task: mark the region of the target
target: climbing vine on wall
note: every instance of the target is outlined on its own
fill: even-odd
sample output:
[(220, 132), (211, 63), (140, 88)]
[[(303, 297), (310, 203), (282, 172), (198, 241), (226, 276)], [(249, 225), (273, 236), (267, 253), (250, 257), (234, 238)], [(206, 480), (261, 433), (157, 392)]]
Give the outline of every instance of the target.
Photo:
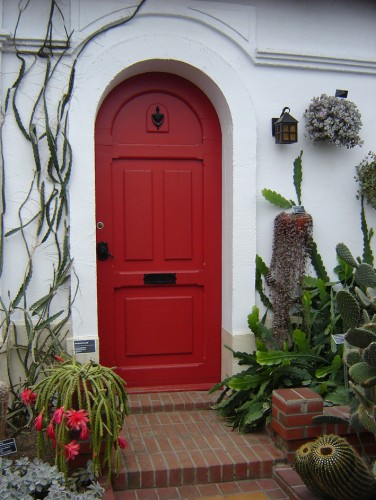
[[(17, 207), (17, 225), (4, 232), (7, 214), (5, 201), (0, 209), (1, 214), (0, 255), (0, 277), (7, 263), (10, 245), (22, 243), (22, 251), (25, 257), (17, 266), (24, 266), (20, 282), (14, 292), (4, 290), (0, 300), (2, 344), (0, 344), (0, 354), (7, 357), (8, 377), (13, 399), (9, 422), (15, 429), (27, 424), (29, 418), (19, 396), (20, 389), (35, 383), (56, 354), (64, 349), (63, 341), (68, 332), (72, 305), (79, 286), (79, 277), (75, 275), (73, 262), (69, 250), (69, 215), (68, 188), (74, 161), (69, 140), (69, 105), (73, 94), (76, 68), (79, 57), (91, 41), (102, 33), (125, 24), (135, 17), (146, 0), (142, 0), (129, 16), (120, 18), (94, 32), (77, 47), (71, 47), (72, 36), (67, 31), (63, 13), (57, 0), (50, 0), (46, 34), (39, 48), (33, 52), (21, 50), (17, 45), (17, 33), (23, 15), (33, 1), (19, 2), (19, 12), (14, 34), (14, 46), (19, 63), (19, 70), (16, 80), (7, 92), (0, 128), (9, 121), (16, 124), (18, 132), (17, 142), (27, 145), (32, 161), (24, 176), (30, 175), (30, 185), (23, 199)], [(38, 287), (38, 265), (46, 252), (52, 261), (42, 263), (50, 269), (49, 283), (42, 296), (36, 299), (34, 293)], [(4, 150), (2, 165), (2, 201), (7, 199), (6, 172), (6, 160), (7, 144), (2, 143)], [(57, 21), (63, 24), (66, 38), (63, 43), (54, 41), (54, 25)], [(60, 98), (55, 98), (61, 77), (66, 74)], [(40, 86), (35, 94), (36, 75), (42, 75)], [(21, 366), (23, 373), (15, 377), (14, 364)]]

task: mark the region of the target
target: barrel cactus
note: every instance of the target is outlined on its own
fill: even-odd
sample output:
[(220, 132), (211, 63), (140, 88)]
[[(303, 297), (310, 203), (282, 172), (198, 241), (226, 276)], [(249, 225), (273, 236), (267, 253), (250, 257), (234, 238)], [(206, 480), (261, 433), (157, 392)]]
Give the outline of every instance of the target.
[(369, 468), (354, 448), (343, 438), (336, 435), (322, 435), (313, 442), (302, 445), (296, 452), (294, 465), (296, 470), (309, 490), (326, 499), (339, 500), (361, 500), (374, 499), (376, 495), (376, 480)]

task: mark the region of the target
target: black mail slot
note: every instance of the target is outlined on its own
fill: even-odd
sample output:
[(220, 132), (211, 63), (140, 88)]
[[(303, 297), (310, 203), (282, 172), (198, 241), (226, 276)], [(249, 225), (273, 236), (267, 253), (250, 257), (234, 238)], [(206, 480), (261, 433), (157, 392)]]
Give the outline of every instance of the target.
[(147, 285), (172, 284), (176, 284), (176, 273), (155, 273), (153, 274), (144, 274), (144, 284)]

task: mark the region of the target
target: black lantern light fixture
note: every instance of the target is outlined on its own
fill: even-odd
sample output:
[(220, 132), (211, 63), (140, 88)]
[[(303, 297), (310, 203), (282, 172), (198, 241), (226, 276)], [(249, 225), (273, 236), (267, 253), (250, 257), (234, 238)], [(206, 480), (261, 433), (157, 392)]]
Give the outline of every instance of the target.
[(287, 144), (296, 143), (298, 139), (298, 121), (293, 117), (289, 113), (291, 108), (284, 107), (281, 114), (279, 118), (272, 118), (272, 134), (275, 138), (275, 144)]

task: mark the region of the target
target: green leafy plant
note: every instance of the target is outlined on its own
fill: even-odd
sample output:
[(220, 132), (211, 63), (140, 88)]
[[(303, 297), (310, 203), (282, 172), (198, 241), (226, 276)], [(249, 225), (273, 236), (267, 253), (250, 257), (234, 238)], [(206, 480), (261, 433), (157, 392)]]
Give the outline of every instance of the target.
[[(323, 396), (328, 404), (345, 403), (347, 397), (344, 385), (343, 375), (342, 346), (336, 346), (331, 336), (342, 332), (342, 319), (336, 310), (334, 282), (330, 281), (316, 246), (308, 232), (302, 240), (303, 246), (302, 259), (308, 250), (318, 277), (303, 277), (304, 266), (301, 260), (298, 275), (294, 274), (286, 290), (281, 286), (281, 304), (286, 297), (287, 306), (284, 310), (284, 342), (276, 336), (268, 317), (268, 310), (275, 314), (275, 306), (280, 304), (268, 292), (273, 284), (270, 280), (270, 270), (260, 256), (256, 256), (256, 287), (266, 311), (261, 319), (259, 310), (255, 305), (248, 319), (248, 324), (256, 339), (256, 351), (252, 353), (232, 352), (239, 360), (239, 365), (248, 365), (245, 370), (224, 380), (212, 388), (211, 392), (223, 388), (214, 408), (234, 427), (245, 432), (256, 428), (269, 420), (271, 413), (271, 399), (273, 389), (302, 386), (308, 386)], [(298, 205), (301, 205), (302, 189), (302, 151), (294, 161), (293, 181)], [(279, 207), (291, 208), (297, 204), (272, 190), (264, 189), (262, 193), (266, 200)], [(279, 260), (283, 260), (288, 249), (284, 245), (278, 255)], [(293, 294), (288, 288), (298, 286), (297, 292)], [(296, 238), (290, 238), (289, 244), (294, 246)], [(296, 264), (290, 261), (290, 267)], [(284, 274), (281, 272), (282, 283)]]
[(128, 411), (126, 390), (124, 381), (111, 369), (92, 362), (84, 364), (79, 363), (73, 359), (62, 359), (60, 363), (51, 367), (45, 377), (32, 388), (23, 392), (22, 397), (25, 402), (31, 406), (35, 403), (35, 411), (38, 415), (35, 419), (35, 428), (39, 431), (38, 438), (38, 452), (41, 453), (45, 448), (45, 435), (51, 440), (55, 448), (55, 462), (59, 470), (66, 473), (68, 469), (68, 462), (74, 459), (79, 452), (83, 440), (90, 440), (90, 458), (93, 464), (93, 471), (95, 475), (99, 475), (105, 466), (109, 481), (112, 473), (119, 471), (120, 450), (126, 443), (119, 435)]
[(103, 498), (104, 490), (94, 479), (85, 485), (85, 489), (80, 486), (79, 488), (75, 482), (68, 482), (63, 474), (58, 471), (57, 467), (41, 461), (37, 459), (31, 461), (27, 458), (22, 458), (14, 462), (0, 457), (0, 495), (2, 500), (12, 500), (21, 498), (24, 500), (28, 500), (44, 498), (49, 500), (74, 499), (80, 500), (89, 499)]
[(358, 183), (359, 187), (358, 192), (358, 198), (364, 198), (368, 204), (375, 208), (376, 208), (376, 155), (374, 152), (370, 151), (366, 157), (356, 166), (356, 176), (355, 178)]
[(213, 387), (210, 392), (222, 389), (214, 408), (233, 428), (245, 432), (258, 428), (271, 420), (272, 394), (273, 389), (306, 386), (322, 395), (329, 404), (345, 404), (346, 394), (344, 386), (342, 356), (341, 350), (336, 351), (331, 340), (331, 334), (341, 331), (339, 318), (333, 314), (333, 293), (330, 285), (321, 283), (316, 286), (310, 280), (299, 304), (291, 315), (291, 341), (289, 346), (287, 341), (282, 349), (277, 344), (267, 323), (267, 313), (261, 319), (259, 310), (255, 305), (248, 319), (248, 324), (256, 339), (256, 351), (252, 353), (233, 352), (234, 357), (239, 358), (239, 365), (248, 367), (239, 373), (225, 379)]

